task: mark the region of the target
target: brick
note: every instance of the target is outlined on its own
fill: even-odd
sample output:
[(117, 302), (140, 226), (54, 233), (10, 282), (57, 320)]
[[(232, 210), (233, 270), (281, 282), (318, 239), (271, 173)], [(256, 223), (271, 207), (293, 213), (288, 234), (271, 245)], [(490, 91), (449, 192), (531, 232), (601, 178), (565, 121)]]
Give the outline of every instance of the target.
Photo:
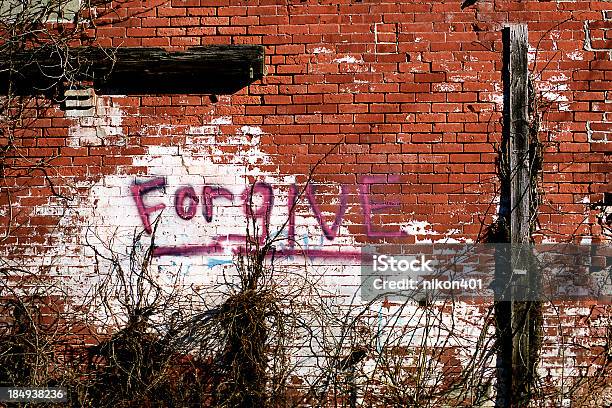
[(418, 83), (421, 82), (444, 82), (446, 79), (446, 74), (442, 72), (437, 72), (439, 73), (416, 73), (414, 76), (414, 81)]

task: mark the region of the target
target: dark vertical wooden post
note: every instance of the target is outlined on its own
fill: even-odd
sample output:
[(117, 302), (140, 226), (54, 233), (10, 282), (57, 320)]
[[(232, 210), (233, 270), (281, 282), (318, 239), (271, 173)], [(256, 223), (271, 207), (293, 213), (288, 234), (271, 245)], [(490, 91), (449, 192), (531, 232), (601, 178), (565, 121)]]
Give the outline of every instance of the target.
[(529, 158), (528, 73), (527, 53), (528, 49), (528, 36), (527, 25), (517, 24), (506, 27), (507, 32), (504, 36), (507, 68), (506, 73), (506, 99), (507, 127), (510, 189), (510, 226), (512, 294), (510, 312), (512, 338), (510, 396), (510, 405), (514, 407), (524, 406), (529, 398), (530, 388), (533, 376), (535, 362), (531, 361), (532, 355), (530, 348), (532, 332), (529, 300), (531, 272), (529, 251), (530, 235), (530, 199), (531, 183)]
[(509, 127), (510, 145), (511, 227), (511, 243), (516, 244), (529, 243), (530, 179), (529, 160), (528, 77), (527, 54), (528, 48), (527, 25), (509, 25), (509, 49), (510, 55), (509, 62)]

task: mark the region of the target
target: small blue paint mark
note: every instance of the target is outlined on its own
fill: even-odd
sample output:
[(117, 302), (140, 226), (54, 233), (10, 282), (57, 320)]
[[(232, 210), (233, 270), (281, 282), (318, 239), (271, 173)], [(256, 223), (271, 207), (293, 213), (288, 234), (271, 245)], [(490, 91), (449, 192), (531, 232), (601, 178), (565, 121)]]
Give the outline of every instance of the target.
[(227, 264), (231, 264), (232, 262), (231, 258), (230, 260), (229, 260), (213, 258), (209, 258), (208, 263), (208, 267), (211, 268), (215, 266)]

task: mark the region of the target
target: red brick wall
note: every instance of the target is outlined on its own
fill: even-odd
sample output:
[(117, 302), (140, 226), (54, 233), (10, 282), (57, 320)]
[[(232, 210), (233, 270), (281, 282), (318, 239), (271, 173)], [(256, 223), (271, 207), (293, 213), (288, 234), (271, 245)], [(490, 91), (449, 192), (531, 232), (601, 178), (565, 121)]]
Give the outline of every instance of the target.
[[(495, 162), (501, 127), (501, 28), (506, 22), (527, 22), (530, 35), (530, 65), (544, 105), (541, 137), (546, 147), (543, 188), (545, 205), (541, 209), (542, 236), (562, 241), (572, 235), (600, 237), (601, 231), (585, 203), (603, 203), (603, 192), (609, 192), (609, 139), (608, 113), (610, 53), (608, 35), (609, 5), (605, 2), (480, 2), (462, 11), (458, 2), (393, 3), (365, 2), (330, 4), (203, 4), (179, 1), (168, 5), (124, 5), (94, 31), (102, 46), (161, 46), (173, 49), (209, 44), (264, 44), (268, 76), (213, 105), (207, 96), (187, 95), (113, 98), (124, 111), (121, 132), (129, 138), (154, 125), (204, 125), (219, 115), (231, 119), (223, 134), (243, 125), (260, 127), (264, 134), (259, 147), (271, 158), (266, 170), (281, 174), (305, 174), (336, 141), (342, 143), (316, 170), (323, 177), (339, 177), (349, 183), (364, 174), (399, 174), (402, 183), (392, 192), (402, 204), (401, 213), (430, 224), (428, 234), (442, 236), (452, 227), (456, 236), (476, 239), (495, 213), (494, 200), (499, 193)], [(131, 156), (144, 154), (149, 145), (175, 144), (181, 140), (181, 132), (168, 132), (178, 139), (132, 137), (125, 147), (71, 146), (64, 137), (73, 120), (56, 117), (39, 122), (44, 128), (28, 130), (27, 154), (33, 158), (57, 155), (58, 174), (88, 178), (114, 173), (116, 164), (129, 167)]]
[[(263, 44), (267, 76), (231, 95), (221, 95), (216, 103), (207, 95), (97, 96), (94, 113), (81, 117), (51, 105), (18, 139), (23, 157), (15, 158), (6, 190), (12, 195), (2, 195), (3, 217), (15, 221), (3, 236), (3, 252), (15, 258), (44, 261), (72, 275), (88, 271), (90, 253), (83, 248), (87, 227), (100, 228), (104, 238), (117, 226), (143, 228), (131, 189), (134, 182), (165, 176), (166, 190), (144, 194), (147, 208), (162, 202), (167, 206), (159, 230), (164, 244), (178, 246), (204, 244), (198, 238), (241, 233), (243, 212), (240, 194), (256, 179), (272, 186), (273, 219), (282, 220), (292, 183), (302, 184), (313, 169), (317, 190), (298, 207), (295, 236), (303, 245), (305, 236), (313, 250), (356, 252), (362, 244), (388, 241), (419, 242), (454, 240), (466, 242), (483, 240), (498, 211), (500, 185), (496, 163), (502, 132), (502, 27), (508, 23), (526, 23), (529, 30), (529, 61), (542, 111), (541, 139), (544, 144), (544, 171), (540, 185), (543, 196), (536, 239), (548, 242), (597, 242), (605, 237), (604, 194), (611, 194), (612, 98), (612, 7), (608, 1), (480, 1), (462, 11), (460, 1), (340, 1), (336, 2), (247, 0), (243, 1), (173, 0), (169, 2), (130, 2), (102, 19), (91, 32), (101, 46), (160, 47), (176, 50), (207, 44)], [(177, 188), (192, 184), (199, 197), (195, 216), (189, 220), (181, 219), (173, 208)], [(214, 199), (213, 222), (204, 221), (202, 187), (215, 184), (226, 187), (235, 200)], [(587, 309), (575, 321), (585, 329), (573, 335), (584, 339), (601, 336), (602, 317), (592, 321)], [(42, 159), (48, 160), (48, 179), (31, 165)], [(201, 254), (183, 257), (200, 272)], [(72, 199), (54, 197), (48, 181), (53, 181), (56, 191)], [(378, 210), (370, 206), (385, 202), (397, 204)], [(368, 191), (362, 188), (367, 180), (376, 182)], [(346, 198), (345, 214), (340, 210), (343, 192)], [(331, 260), (326, 265), (342, 266)]]
[(317, 161), (330, 143), (344, 142), (317, 171), (329, 178), (340, 174), (346, 181), (359, 174), (400, 174), (403, 182), (397, 198), (403, 202), (402, 213), (431, 223), (430, 233), (441, 235), (451, 227), (462, 237), (476, 238), (495, 212), (492, 202), (496, 194), (498, 182), (494, 162), (500, 136), (502, 25), (514, 22), (527, 22), (530, 34), (530, 64), (545, 106), (542, 137), (546, 145), (544, 182), (541, 187), (546, 194), (541, 219), (544, 236), (561, 240), (571, 235), (598, 236), (600, 231), (584, 203), (603, 203), (602, 193), (609, 191), (609, 164), (604, 153), (610, 151), (607, 117), (610, 85), (609, 5), (605, 2), (498, 2), (482, 1), (461, 11), (459, 1), (431, 2), (341, 2), (329, 4), (291, 3), (210, 3), (194, 1), (173, 1), (170, 5), (127, 7), (124, 14), (130, 18), (97, 29), (98, 43), (108, 46), (160, 46), (174, 48), (211, 44), (263, 44), (266, 48), (267, 78), (210, 107), (198, 97), (146, 97), (124, 103), (141, 119), (127, 130), (150, 123), (148, 116), (175, 124), (204, 124), (214, 115), (230, 115), (232, 125), (258, 125), (266, 134), (261, 147), (272, 159), (274, 171), (284, 174), (307, 173), (309, 164)]

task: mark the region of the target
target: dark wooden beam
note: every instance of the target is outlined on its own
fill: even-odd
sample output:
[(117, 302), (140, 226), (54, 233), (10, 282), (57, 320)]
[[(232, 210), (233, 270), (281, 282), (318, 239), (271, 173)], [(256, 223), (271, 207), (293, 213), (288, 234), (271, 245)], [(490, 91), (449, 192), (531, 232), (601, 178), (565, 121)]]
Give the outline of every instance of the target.
[(262, 46), (254, 45), (210, 45), (190, 48), (185, 51), (170, 52), (159, 48), (124, 48), (78, 47), (70, 48), (64, 54), (50, 48), (40, 48), (30, 49), (13, 54), (0, 56), (0, 90), (6, 94), (9, 82), (19, 93), (40, 93), (58, 84), (58, 78), (64, 83), (92, 82), (98, 93), (141, 94), (179, 93), (230, 94), (261, 78), (264, 74), (264, 51)]

